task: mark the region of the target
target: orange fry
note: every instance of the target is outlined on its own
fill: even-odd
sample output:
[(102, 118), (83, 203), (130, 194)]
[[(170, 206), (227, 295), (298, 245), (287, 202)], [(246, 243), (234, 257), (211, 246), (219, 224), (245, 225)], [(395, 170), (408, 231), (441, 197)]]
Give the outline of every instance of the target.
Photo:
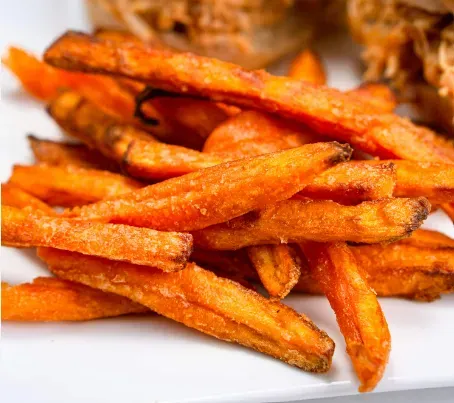
[(377, 113), (374, 107), (333, 89), (318, 86), (285, 77), (276, 77), (262, 71), (248, 71), (229, 63), (190, 54), (150, 49), (145, 45), (115, 44), (80, 33), (67, 32), (50, 46), (45, 53), (44, 59), (53, 66), (70, 70), (109, 74), (131, 78), (168, 91), (204, 98), (248, 108), (254, 108), (278, 114), (305, 124), (319, 132), (349, 143), (363, 151), (384, 158), (395, 158), (450, 162), (454, 161), (454, 147), (450, 142), (428, 129), (420, 127), (397, 115)]
[(422, 248), (439, 249), (454, 249), (454, 240), (447, 236), (439, 232), (430, 230), (423, 229), (419, 229), (414, 231), (410, 237), (399, 241), (400, 244), (407, 244), (413, 246)]
[(195, 244), (199, 247), (207, 249), (226, 250), (235, 250), (248, 246), (265, 244), (298, 243), (306, 241), (330, 242), (345, 241), (360, 243), (376, 243), (395, 240), (409, 235), (420, 226), (427, 217), (431, 206), (425, 198), (409, 199), (384, 199), (362, 203), (356, 206), (344, 206), (331, 201), (291, 200), (286, 200), (223, 223), (198, 231), (193, 232)]
[(26, 192), (20, 188), (15, 186), (11, 184), (1, 184), (1, 204), (4, 205), (21, 209), (26, 207), (30, 207), (33, 209), (40, 210), (48, 215), (54, 215), (55, 211), (48, 205), (32, 195)]
[(100, 153), (94, 150), (89, 149), (85, 145), (52, 141), (38, 138), (33, 135), (27, 136), (30, 146), (35, 157), (38, 162), (45, 163), (49, 165), (66, 166), (70, 165), (87, 169), (96, 169), (117, 172), (119, 169), (118, 164), (106, 158)]
[(444, 203), (446, 204), (442, 204), (441, 206), (443, 210), (454, 223), (454, 203)]
[(379, 295), (386, 296), (401, 296), (428, 301), (438, 298), (440, 294), (454, 291), (454, 249), (437, 249), (417, 247), (405, 244), (396, 243), (389, 245), (360, 246), (352, 248), (359, 265), (365, 269), (369, 277), (373, 279), (370, 283)]
[(189, 264), (185, 269), (177, 273), (165, 273), (149, 268), (111, 261), (79, 254), (41, 248), (38, 255), (48, 264), (51, 271), (60, 277), (121, 295), (145, 306), (162, 315), (222, 340), (238, 343), (282, 360), (290, 364), (311, 372), (324, 372), (329, 369), (334, 348), (334, 343), (324, 332), (320, 330), (305, 316), (280, 303), (270, 301), (230, 280), (221, 278), (193, 264)]
[(321, 199), (332, 200), (342, 204), (355, 204), (366, 201), (392, 197), (396, 183), (396, 176), (393, 162), (384, 162), (372, 166), (366, 161), (350, 161), (338, 165), (325, 171), (318, 176), (297, 195), (314, 199)]
[(270, 295), (271, 299), (279, 300), (284, 298), (298, 281), (300, 273), (300, 267), (296, 262), (292, 253), (292, 249), (285, 245), (262, 245), (248, 248), (248, 254), (258, 274), (263, 285)]
[(289, 198), (303, 188), (314, 176), (327, 168), (350, 158), (351, 149), (347, 146), (336, 143), (318, 143), (276, 153), (222, 164), (146, 187), (122, 196), (77, 209), (66, 214), (86, 219), (122, 223), (164, 230), (187, 231), (196, 230), (234, 218), (265, 205)]
[(201, 266), (206, 267), (215, 272), (215, 273), (220, 271), (241, 276), (248, 280), (256, 280), (258, 279), (256, 271), (252, 266), (248, 256), (246, 250), (230, 251), (214, 251), (199, 249), (195, 248), (190, 257), (191, 261), (196, 263)]
[(387, 323), (376, 296), (363, 277), (353, 254), (345, 243), (320, 244), (313, 242), (300, 244), (304, 254), (308, 260), (311, 273), (327, 297), (336, 315), (337, 321), (346, 342), (347, 350), (360, 381), (359, 392), (367, 392), (373, 390), (382, 377), (385, 368), (388, 361), (391, 345), (390, 335)]
[[(146, 103), (143, 109), (149, 119), (157, 120), (160, 124), (154, 125), (147, 124), (135, 117), (135, 96), (145, 87), (140, 82), (134, 87), (140, 90), (132, 92), (121, 83), (109, 77), (102, 77), (89, 74), (65, 72), (54, 68), (44, 63), (32, 55), (18, 48), (11, 47), (2, 61), (17, 77), (28, 92), (32, 95), (44, 101), (49, 101), (56, 97), (63, 90), (71, 89), (81, 94), (109, 114), (129, 123), (135, 124), (163, 139), (176, 143), (194, 147), (200, 147), (206, 137), (214, 128), (231, 114), (227, 109), (209, 101), (170, 99), (157, 99)], [(178, 115), (174, 113), (178, 110)]]
[[(352, 247), (353, 252), (357, 259), (358, 263), (365, 264), (362, 268), (369, 284), (379, 296), (390, 297), (401, 297), (426, 301), (430, 301), (439, 298), (440, 294), (454, 292), (454, 241), (448, 237), (438, 232), (418, 229), (410, 237), (389, 245), (373, 245)], [(307, 265), (301, 264), (301, 277), (293, 289), (300, 291), (317, 294), (322, 292), (320, 285), (309, 270)]]
[(150, 229), (133, 227), (117, 224), (94, 223), (79, 221), (58, 217), (51, 217), (29, 210), (21, 210), (7, 206), (2, 206), (2, 218), (1, 222), (2, 234), (2, 246), (28, 247), (43, 246), (79, 252), (85, 254), (104, 257), (114, 260), (126, 261), (142, 265), (150, 265), (165, 271), (174, 271), (183, 269), (192, 250), (192, 238), (190, 234), (166, 232), (160, 232)]
[(97, 149), (107, 157), (112, 159), (121, 165), (123, 170), (132, 176), (145, 179), (164, 179), (181, 175), (221, 163), (222, 159), (213, 155), (205, 154), (188, 148), (151, 141), (147, 133), (128, 125), (122, 124), (108, 116), (93, 104), (85, 100), (76, 93), (66, 92), (61, 95), (51, 102), (48, 109), (50, 114), (65, 131), (84, 142), (89, 146)]
[(383, 161), (370, 160), (365, 163), (372, 165), (379, 164), (386, 162), (393, 163), (396, 168), (396, 187), (394, 193), (395, 197), (415, 197), (422, 196), (426, 197), (435, 203), (444, 203), (454, 201), (454, 164), (448, 164), (432, 162), (423, 162), (399, 160)]
[(236, 159), (254, 156), (279, 151), (290, 148), (298, 147), (310, 143), (324, 141), (322, 137), (311, 130), (303, 126), (284, 119), (277, 118), (265, 113), (251, 110), (242, 112), (220, 124), (211, 134), (204, 144), (203, 152), (212, 153), (231, 159)]
[(80, 168), (73, 166), (53, 166), (42, 164), (30, 166), (15, 165), (9, 183), (20, 188), (43, 201), (53, 206), (72, 207), (92, 203), (106, 198), (128, 193), (134, 190), (141, 188), (143, 185), (134, 180), (115, 173), (90, 169)]
[(292, 62), (290, 66), (288, 75), (292, 78), (305, 81), (313, 84), (322, 85), (326, 85), (327, 81), (326, 72), (321, 60), (319, 56), (314, 52), (309, 49), (306, 49), (299, 54)]
[(397, 106), (397, 99), (393, 91), (389, 87), (381, 83), (367, 82), (362, 84), (358, 87), (345, 93), (356, 98), (362, 102), (367, 102), (379, 112), (386, 113), (392, 113)]
[(134, 313), (150, 312), (148, 308), (117, 295), (100, 291), (84, 285), (56, 278), (44, 277), (35, 278), (33, 282), (12, 286), (2, 282), (1, 291), (1, 316), (3, 321), (82, 321)]

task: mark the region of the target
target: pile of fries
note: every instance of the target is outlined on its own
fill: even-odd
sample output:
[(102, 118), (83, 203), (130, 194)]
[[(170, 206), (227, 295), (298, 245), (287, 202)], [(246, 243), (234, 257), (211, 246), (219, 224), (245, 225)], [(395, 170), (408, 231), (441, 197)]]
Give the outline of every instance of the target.
[[(345, 93), (326, 87), (323, 66), (315, 54), (307, 50), (293, 62), (288, 77), (275, 77), (263, 71), (251, 71), (213, 59), (148, 47), (127, 34), (105, 31), (90, 35), (68, 31), (46, 50), (43, 62), (15, 47), (2, 60), (31, 94), (47, 103), (47, 112), (64, 131), (80, 143), (55, 142), (28, 136), (36, 165), (14, 165), (9, 181), (2, 185), (2, 246), (34, 247), (55, 278), (36, 278), (32, 284), (2, 285), (2, 320), (43, 321), (82, 320), (152, 311), (220, 339), (241, 344), (310, 372), (325, 372), (330, 368), (334, 347), (332, 339), (308, 318), (279, 302), (292, 291), (325, 294), (334, 310), (363, 393), (374, 389), (384, 373), (391, 347), (391, 337), (376, 295), (431, 301), (454, 290), (454, 241), (443, 234), (419, 228), (435, 205), (453, 216), (454, 188), (454, 145), (440, 135), (392, 113), (397, 104), (392, 92), (385, 85), (368, 83)], [(268, 299), (254, 290), (260, 282), (268, 293)]]

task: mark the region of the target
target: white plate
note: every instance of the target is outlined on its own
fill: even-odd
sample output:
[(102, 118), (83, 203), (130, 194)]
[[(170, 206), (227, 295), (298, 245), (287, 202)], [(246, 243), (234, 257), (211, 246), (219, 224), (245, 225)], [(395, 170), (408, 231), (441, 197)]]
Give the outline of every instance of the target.
[[(320, 297), (292, 296), (284, 301), (299, 311), (307, 314), (333, 337), (337, 346), (332, 370), (326, 375), (312, 375), (255, 352), (210, 338), (164, 318), (150, 317), (99, 320), (85, 323), (31, 324), (3, 323), (2, 360), (0, 387), (2, 397), (9, 403), (27, 402), (34, 403), (78, 403), (82, 401), (114, 403), (189, 402), (278, 402), (312, 398), (354, 394), (358, 386), (345, 351), (345, 345), (327, 301)], [(411, 389), (454, 385), (454, 350), (451, 343), (454, 338), (454, 295), (429, 304), (389, 299), (381, 300), (391, 330), (393, 346), (389, 365), (377, 391)], [(82, 29), (87, 26), (78, 1), (2, 1), (0, 20), (0, 50), (12, 42), (38, 52), (67, 27)], [(1, 81), (0, 180), (7, 180), (12, 163), (31, 161), (24, 134), (31, 132), (50, 138), (59, 138), (59, 131), (45, 113), (42, 106), (26, 96), (12, 77), (2, 69)], [(324, 55), (330, 64), (331, 83), (342, 88), (352, 87), (358, 83), (358, 62), (345, 56), (351, 53), (351, 43), (334, 40), (323, 45)], [(46, 274), (45, 268), (36, 260), (33, 252), (2, 248), (0, 256), (3, 280), (14, 283), (28, 281), (37, 276)], [(454, 232), (451, 223), (440, 213), (431, 217), (429, 224), (451, 236)]]

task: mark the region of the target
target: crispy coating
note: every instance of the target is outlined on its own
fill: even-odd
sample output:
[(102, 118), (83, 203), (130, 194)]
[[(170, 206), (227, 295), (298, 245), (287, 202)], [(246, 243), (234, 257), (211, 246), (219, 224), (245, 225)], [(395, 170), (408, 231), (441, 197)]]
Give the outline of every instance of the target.
[(14, 165), (9, 183), (20, 188), (52, 206), (57, 206), (70, 207), (83, 205), (95, 202), (106, 198), (128, 193), (134, 190), (141, 188), (143, 185), (132, 179), (110, 172), (90, 169), (80, 168), (73, 166), (54, 166), (43, 164), (30, 166)]
[(75, 32), (67, 32), (50, 46), (45, 53), (44, 59), (51, 65), (64, 69), (128, 77), (168, 91), (204, 98), (248, 108), (252, 108), (275, 113), (305, 124), (318, 132), (349, 143), (361, 150), (381, 158), (391, 158), (414, 159), (424, 161), (454, 161), (454, 148), (452, 144), (427, 128), (417, 126), (407, 119), (391, 114), (377, 113), (375, 107), (336, 90), (284, 77), (275, 77), (263, 71), (248, 71), (232, 64), (187, 53), (175, 53), (147, 48), (146, 45), (117, 44), (97, 39), (89, 35)]
[(285, 245), (262, 245), (248, 248), (248, 255), (258, 274), (262, 283), (272, 299), (277, 300), (283, 299), (291, 290), (298, 281), (300, 273), (300, 267), (296, 262), (292, 253), (292, 249)]
[(305, 316), (280, 303), (270, 301), (232, 281), (220, 277), (193, 264), (189, 264), (185, 269), (177, 273), (165, 273), (149, 268), (56, 250), (40, 248), (39, 255), (48, 265), (51, 271), (60, 277), (124, 296), (149, 308), (162, 315), (205, 333), (225, 341), (238, 343), (282, 360), (287, 363), (312, 372), (324, 372), (329, 369), (334, 348), (334, 342), (324, 332), (320, 330)]
[[(395, 197), (414, 197), (423, 196), (435, 203), (444, 203), (454, 201), (454, 164), (449, 164), (433, 162), (423, 162), (399, 160), (386, 161), (394, 164), (396, 168), (396, 187), (394, 193)], [(384, 163), (384, 161), (369, 160), (365, 163), (372, 165)]]
[(396, 183), (396, 174), (393, 162), (385, 162), (372, 166), (366, 161), (350, 161), (338, 165), (323, 172), (318, 176), (297, 195), (314, 199), (321, 199), (332, 200), (345, 205), (355, 204), (366, 201), (392, 197)]
[(248, 246), (265, 244), (298, 243), (306, 241), (329, 242), (346, 241), (358, 243), (376, 243), (390, 241), (409, 236), (412, 232), (418, 228), (427, 217), (430, 210), (430, 205), (426, 198), (408, 199), (395, 199), (391, 198), (361, 203), (356, 206), (344, 206), (331, 201), (295, 200), (286, 200), (223, 223), (198, 231), (193, 232), (195, 245), (205, 249), (228, 250), (235, 250)]
[(126, 195), (103, 201), (68, 212), (68, 216), (76, 216), (83, 219), (108, 221), (171, 231), (192, 231), (232, 219), (260, 207), (291, 197), (312, 180), (313, 176), (330, 167), (349, 158), (351, 153), (350, 147), (336, 143), (317, 143), (276, 153), (226, 163), (152, 185)]
[(126, 298), (113, 294), (104, 292), (81, 284), (56, 278), (44, 277), (38, 277), (31, 283), (26, 283), (12, 286), (2, 282), (1, 291), (1, 316), (3, 321), (82, 321), (134, 313), (140, 313), (151, 312), (147, 308)]
[(311, 130), (299, 124), (264, 113), (252, 110), (248, 110), (230, 118), (218, 126), (209, 136), (204, 145), (203, 151), (209, 153), (214, 153), (218, 155), (232, 159), (237, 159), (284, 150), (323, 140), (322, 136), (318, 135)]
[(367, 102), (378, 112), (387, 113), (392, 113), (397, 106), (398, 102), (395, 93), (386, 85), (382, 83), (371, 82), (367, 82), (354, 89), (346, 92), (349, 95), (358, 99), (358, 101)]
[(29, 143), (36, 160), (41, 163), (45, 163), (49, 165), (66, 166), (70, 165), (87, 169), (95, 169), (115, 172), (119, 172), (119, 166), (115, 162), (110, 160), (95, 150), (90, 149), (82, 144), (59, 142), (38, 138), (33, 135), (27, 136)]
[(380, 296), (399, 296), (427, 301), (435, 300), (443, 293), (454, 292), (454, 251), (450, 249), (441, 249), (423, 248), (397, 243), (389, 245), (379, 245), (354, 247), (352, 250), (360, 266), (365, 269), (371, 279), (370, 284)]
[(298, 54), (292, 62), (289, 69), (288, 76), (294, 79), (301, 80), (314, 84), (321, 85), (326, 85), (327, 81), (327, 77), (325, 69), (319, 55), (310, 49), (306, 49)]
[(27, 207), (30, 207), (35, 210), (39, 210), (48, 215), (54, 215), (55, 211), (49, 206), (41, 200), (19, 188), (11, 184), (1, 184), (1, 204), (4, 205), (14, 207), (20, 209)]
[(336, 315), (337, 321), (346, 342), (346, 347), (360, 382), (359, 392), (367, 392), (373, 390), (382, 377), (387, 363), (391, 347), (391, 339), (387, 323), (375, 293), (366, 282), (350, 249), (344, 242), (336, 243), (323, 243), (307, 242), (300, 245), (308, 261), (311, 273), (327, 297)]
[(50, 114), (64, 130), (82, 141), (89, 146), (98, 150), (107, 157), (112, 159), (122, 166), (123, 171), (132, 176), (144, 179), (165, 179), (181, 175), (221, 163), (223, 159), (214, 155), (205, 154), (188, 148), (151, 141), (150, 136), (146, 133), (130, 125), (120, 123), (107, 115), (93, 104), (85, 100), (76, 93), (67, 92), (54, 99), (50, 104), (48, 110)]
[(161, 232), (145, 228), (140, 228), (117, 224), (94, 223), (63, 218), (46, 216), (39, 212), (34, 212), (29, 209), (20, 210), (9, 206), (2, 206), (2, 218), (1, 222), (2, 234), (2, 246), (29, 247), (42, 246), (73, 251), (91, 255), (156, 267), (164, 271), (175, 271), (183, 269), (192, 251), (192, 238), (190, 234), (170, 232)]

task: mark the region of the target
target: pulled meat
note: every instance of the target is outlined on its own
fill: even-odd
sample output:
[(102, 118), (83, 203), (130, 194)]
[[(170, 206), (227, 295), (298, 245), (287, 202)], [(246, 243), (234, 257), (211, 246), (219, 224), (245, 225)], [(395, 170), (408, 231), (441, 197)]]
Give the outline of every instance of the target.
[(447, 99), (454, 106), (454, 31), (453, 0), (440, 0), (424, 3), (418, 0), (349, 0), (348, 9), (348, 15), (352, 31), (358, 40), (366, 45), (363, 57), (368, 67), (366, 74), (366, 79), (376, 80), (383, 76), (392, 79), (396, 86), (403, 91), (413, 87), (407, 84), (414, 84), (424, 80), (432, 86), (438, 89), (439, 96)]

